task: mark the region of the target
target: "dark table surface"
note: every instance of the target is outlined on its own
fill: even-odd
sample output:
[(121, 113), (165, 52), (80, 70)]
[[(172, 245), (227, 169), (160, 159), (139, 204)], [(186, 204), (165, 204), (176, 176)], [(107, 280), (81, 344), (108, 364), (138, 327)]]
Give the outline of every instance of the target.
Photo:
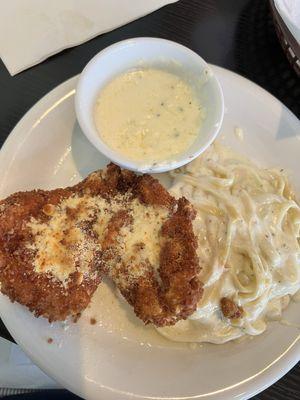
[[(140, 36), (149, 36), (165, 38), (179, 42), (200, 54), (206, 61), (232, 70), (259, 84), (279, 99), (300, 118), (300, 82), (287, 60), (281, 48), (276, 35), (268, 2), (267, 0), (181, 0), (147, 16), (76, 47), (63, 51), (40, 64), (12, 78), (0, 60), (0, 142), (1, 146), (13, 128), (26, 112), (43, 96), (56, 86), (80, 72), (88, 61), (97, 53), (108, 45), (123, 39)], [(299, 364), (278, 382), (253, 399), (300, 400), (300, 368)], [(3, 324), (0, 319), (0, 335), (8, 339), (13, 340)]]

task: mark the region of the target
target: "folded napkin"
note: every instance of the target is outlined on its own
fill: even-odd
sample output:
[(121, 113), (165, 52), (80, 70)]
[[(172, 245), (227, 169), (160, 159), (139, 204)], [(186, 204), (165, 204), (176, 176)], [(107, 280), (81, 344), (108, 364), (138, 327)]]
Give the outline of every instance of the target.
[(300, 43), (300, 0), (275, 0), (275, 5), (280, 15), (290, 31), (296, 40)]
[(11, 0), (1, 2), (0, 19), (0, 55), (10, 74), (14, 75), (44, 60), (50, 56), (67, 48), (75, 46), (103, 33), (114, 29), (149, 13), (167, 4), (172, 3), (178, 0), (46, 0)]

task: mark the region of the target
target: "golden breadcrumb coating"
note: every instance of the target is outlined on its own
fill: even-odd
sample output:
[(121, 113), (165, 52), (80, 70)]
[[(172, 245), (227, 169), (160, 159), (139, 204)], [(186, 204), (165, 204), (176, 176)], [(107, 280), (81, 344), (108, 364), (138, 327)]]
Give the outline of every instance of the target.
[(186, 199), (175, 200), (155, 179), (148, 175), (138, 176), (111, 163), (106, 170), (94, 172), (74, 187), (49, 191), (39, 190), (15, 193), (0, 202), (0, 273), (1, 291), (11, 299), (25, 305), (37, 316), (43, 316), (51, 320), (63, 320), (70, 316), (76, 317), (86, 308), (104, 275), (110, 276), (127, 301), (132, 305), (137, 316), (147, 323), (153, 323), (158, 326), (170, 325), (181, 319), (185, 319), (195, 310), (202, 293), (202, 285), (198, 278), (199, 266), (196, 254), (197, 242), (193, 232), (192, 221), (195, 215), (193, 208)]

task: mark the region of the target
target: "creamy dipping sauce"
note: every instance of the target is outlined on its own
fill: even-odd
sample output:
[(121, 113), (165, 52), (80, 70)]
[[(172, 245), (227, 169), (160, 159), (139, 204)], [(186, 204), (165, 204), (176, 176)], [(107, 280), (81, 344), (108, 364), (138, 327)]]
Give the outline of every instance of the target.
[(185, 81), (177, 75), (159, 69), (141, 69), (126, 72), (115, 78), (101, 91), (97, 100), (94, 112), (95, 123), (101, 138), (111, 148), (134, 162), (151, 163), (156, 164), (186, 151), (194, 141), (198, 134), (201, 123), (203, 112), (193, 88)]

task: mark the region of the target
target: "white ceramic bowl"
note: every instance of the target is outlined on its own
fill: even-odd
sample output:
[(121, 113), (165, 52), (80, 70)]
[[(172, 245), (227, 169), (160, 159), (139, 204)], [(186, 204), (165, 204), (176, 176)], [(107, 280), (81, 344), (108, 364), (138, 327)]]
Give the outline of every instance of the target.
[[(198, 55), (186, 47), (171, 41), (155, 38), (136, 38), (119, 42), (105, 49), (96, 55), (86, 66), (81, 74), (76, 90), (75, 103), (77, 117), (82, 130), (91, 143), (108, 158), (122, 167), (140, 172), (149, 172), (154, 173), (167, 171), (181, 166), (189, 162), (203, 152), (216, 138), (222, 123), (224, 111), (224, 104), (222, 91), (219, 83), (207, 63)], [(173, 158), (155, 166), (133, 162), (111, 148), (102, 141), (95, 125), (93, 113), (96, 100), (102, 88), (116, 76), (124, 72), (139, 67), (152, 67), (167, 70), (180, 76), (187, 80), (195, 89), (201, 105), (205, 108), (206, 114), (196, 139), (189, 149)]]

